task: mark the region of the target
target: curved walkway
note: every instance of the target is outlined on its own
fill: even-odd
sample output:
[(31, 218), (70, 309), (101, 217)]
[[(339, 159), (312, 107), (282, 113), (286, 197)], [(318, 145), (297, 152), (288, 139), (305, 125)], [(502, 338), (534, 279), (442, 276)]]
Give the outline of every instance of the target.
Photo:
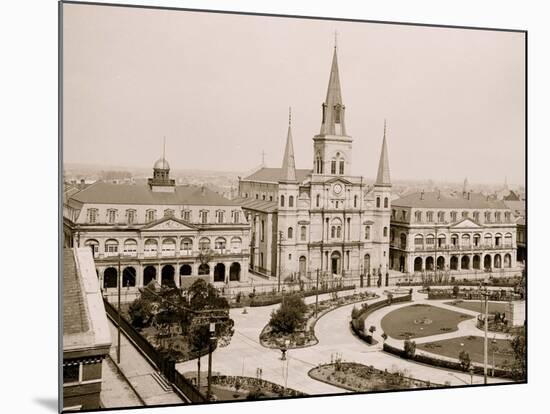
[[(241, 309), (232, 309), (230, 314), (235, 322), (235, 332), (230, 344), (224, 348), (217, 348), (213, 355), (213, 370), (228, 375), (241, 375), (255, 377), (257, 368), (261, 368), (263, 373), (262, 378), (288, 387), (310, 395), (321, 394), (346, 393), (343, 389), (314, 380), (308, 376), (309, 370), (319, 364), (331, 362), (331, 357), (337, 353), (341, 354), (344, 361), (352, 361), (382, 369), (395, 370), (406, 370), (407, 375), (422, 380), (443, 384), (448, 381), (451, 385), (470, 384), (470, 374), (437, 368), (405, 360), (382, 351), (380, 320), (386, 313), (399, 307), (411, 305), (409, 302), (376, 311), (367, 318), (368, 324), (378, 326), (375, 335), (378, 345), (369, 346), (352, 334), (349, 326), (351, 309), (358, 304), (347, 305), (329, 312), (318, 320), (315, 329), (319, 343), (311, 347), (289, 350), (287, 361), (280, 361), (281, 352), (275, 349), (268, 349), (259, 344), (259, 334), (269, 319), (271, 312), (280, 305), (263, 307), (247, 308), (248, 314), (243, 314)], [(176, 364), (179, 372), (196, 371), (197, 367), (196, 360)], [(376, 293), (383, 297), (385, 288), (362, 288), (356, 292), (368, 290)], [(425, 300), (424, 296), (415, 292), (413, 296), (414, 303), (421, 303)], [(477, 384), (483, 383), (483, 376), (473, 376), (473, 382)], [(207, 358), (202, 357), (201, 369), (207, 369)], [(448, 305), (442, 305), (465, 313), (472, 312)], [(459, 332), (453, 332), (454, 337), (468, 328), (461, 325)], [(315, 297), (307, 297), (305, 303), (315, 303)], [(506, 382), (506, 380), (489, 378), (489, 382)], [(319, 295), (319, 300), (328, 299), (330, 294)], [(366, 302), (376, 301), (381, 299), (371, 299)], [(288, 376), (284, 373), (288, 365)], [(354, 290), (346, 293), (353, 294)]]

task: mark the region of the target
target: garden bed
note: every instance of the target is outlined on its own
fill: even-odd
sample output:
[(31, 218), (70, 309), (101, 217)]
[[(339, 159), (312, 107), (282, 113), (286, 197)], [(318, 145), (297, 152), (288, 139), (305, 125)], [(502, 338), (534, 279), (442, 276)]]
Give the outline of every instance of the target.
[(268, 324), (264, 327), (260, 335), (260, 343), (267, 348), (281, 349), (285, 345), (285, 341), (289, 339), (288, 349), (301, 348), (315, 345), (319, 342), (314, 333), (314, 328), (317, 320), (327, 313), (339, 307), (372, 299), (377, 297), (377, 295), (367, 292), (346, 296), (339, 298), (330, 299), (318, 302), (318, 312), (315, 316), (315, 303), (307, 305), (307, 311), (305, 317), (305, 322), (303, 328), (291, 334), (281, 334), (275, 333), (271, 330), (271, 326)]
[(309, 371), (308, 374), (311, 378), (331, 385), (351, 391), (360, 392), (424, 388), (442, 387), (442, 385), (414, 379), (406, 376), (405, 371), (399, 371), (391, 372), (379, 370), (372, 367), (356, 363), (337, 362), (332, 364), (321, 365)]

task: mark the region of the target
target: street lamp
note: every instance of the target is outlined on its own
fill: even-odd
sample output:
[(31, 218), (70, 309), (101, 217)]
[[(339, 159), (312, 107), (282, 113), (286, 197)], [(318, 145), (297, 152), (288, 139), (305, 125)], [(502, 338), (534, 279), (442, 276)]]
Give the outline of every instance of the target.
[(208, 369), (208, 387), (207, 396), (209, 400), (212, 398), (211, 387), (212, 365), (212, 360), (213, 344), (216, 339), (215, 332), (215, 323), (211, 322), (209, 326), (210, 337), (209, 340), (209, 346)]
[[(284, 361), (283, 363), (284, 381), (284, 385), (283, 396), (286, 391), (288, 375), (288, 368), (289, 360), (286, 358), (283, 359), (287, 360), (286, 367), (286, 371), (284, 368)], [(290, 340), (286, 338), (285, 343), (285, 348), (288, 350), (290, 344)]]
[(287, 338), (284, 342), (283, 346), (281, 348), (282, 355), (281, 357), (281, 361), (285, 361), (286, 359), (286, 353), (288, 349), (289, 343), (290, 345), (290, 340), (288, 339)]

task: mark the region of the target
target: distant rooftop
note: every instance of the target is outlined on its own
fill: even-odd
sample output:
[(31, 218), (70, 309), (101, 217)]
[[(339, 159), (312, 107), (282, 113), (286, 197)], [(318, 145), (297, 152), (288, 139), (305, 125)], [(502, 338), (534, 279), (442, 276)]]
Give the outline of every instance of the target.
[(471, 209), (475, 208), (484, 209), (506, 209), (508, 208), (504, 202), (500, 200), (492, 199), (480, 193), (473, 193), (461, 194), (453, 197), (439, 192), (416, 192), (403, 196), (391, 202), (393, 206), (402, 207), (431, 208), (460, 208)]
[(71, 199), (84, 203), (111, 204), (129, 204), (156, 205), (160, 204), (167, 205), (200, 205), (231, 206), (236, 205), (236, 203), (205, 187), (190, 185), (185, 185), (175, 186), (175, 192), (153, 192), (149, 186), (145, 184), (113, 184), (100, 181), (73, 195)]
[[(276, 183), (280, 181), (285, 179), (285, 174), (283, 168), (270, 168), (264, 167), (246, 177), (242, 180), (253, 181), (259, 181), (272, 182)], [(296, 169), (296, 179), (300, 184), (304, 181), (312, 174), (313, 170), (311, 169)]]

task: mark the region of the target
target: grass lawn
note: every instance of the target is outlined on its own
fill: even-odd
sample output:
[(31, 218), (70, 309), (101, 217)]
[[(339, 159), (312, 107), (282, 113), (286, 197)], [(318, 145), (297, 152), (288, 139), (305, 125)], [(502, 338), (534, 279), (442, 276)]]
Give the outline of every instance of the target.
[(457, 331), (457, 324), (463, 321), (474, 317), (472, 316), (429, 305), (421, 304), (415, 304), (392, 311), (382, 319), (381, 324), (383, 331), (389, 336), (396, 339), (416, 338)]
[[(421, 349), (426, 351), (432, 353), (458, 359), (459, 354), (463, 349), (469, 354), (471, 361), (479, 363), (483, 363), (484, 338), (476, 336), (461, 337), (427, 343), (417, 344), (417, 349)], [(497, 339), (496, 348), (494, 354), (496, 367), (504, 365), (505, 361), (512, 362), (514, 358), (512, 352), (510, 340), (505, 340)], [(493, 350), (492, 338), (488, 337), (488, 363), (492, 366)]]
[[(452, 301), (450, 302), (445, 302), (445, 304), (455, 306), (460, 308), (477, 312), (484, 313), (485, 310), (483, 301)], [(489, 302), (488, 310), (490, 314), (499, 313), (504, 313), (508, 307), (508, 302)]]

